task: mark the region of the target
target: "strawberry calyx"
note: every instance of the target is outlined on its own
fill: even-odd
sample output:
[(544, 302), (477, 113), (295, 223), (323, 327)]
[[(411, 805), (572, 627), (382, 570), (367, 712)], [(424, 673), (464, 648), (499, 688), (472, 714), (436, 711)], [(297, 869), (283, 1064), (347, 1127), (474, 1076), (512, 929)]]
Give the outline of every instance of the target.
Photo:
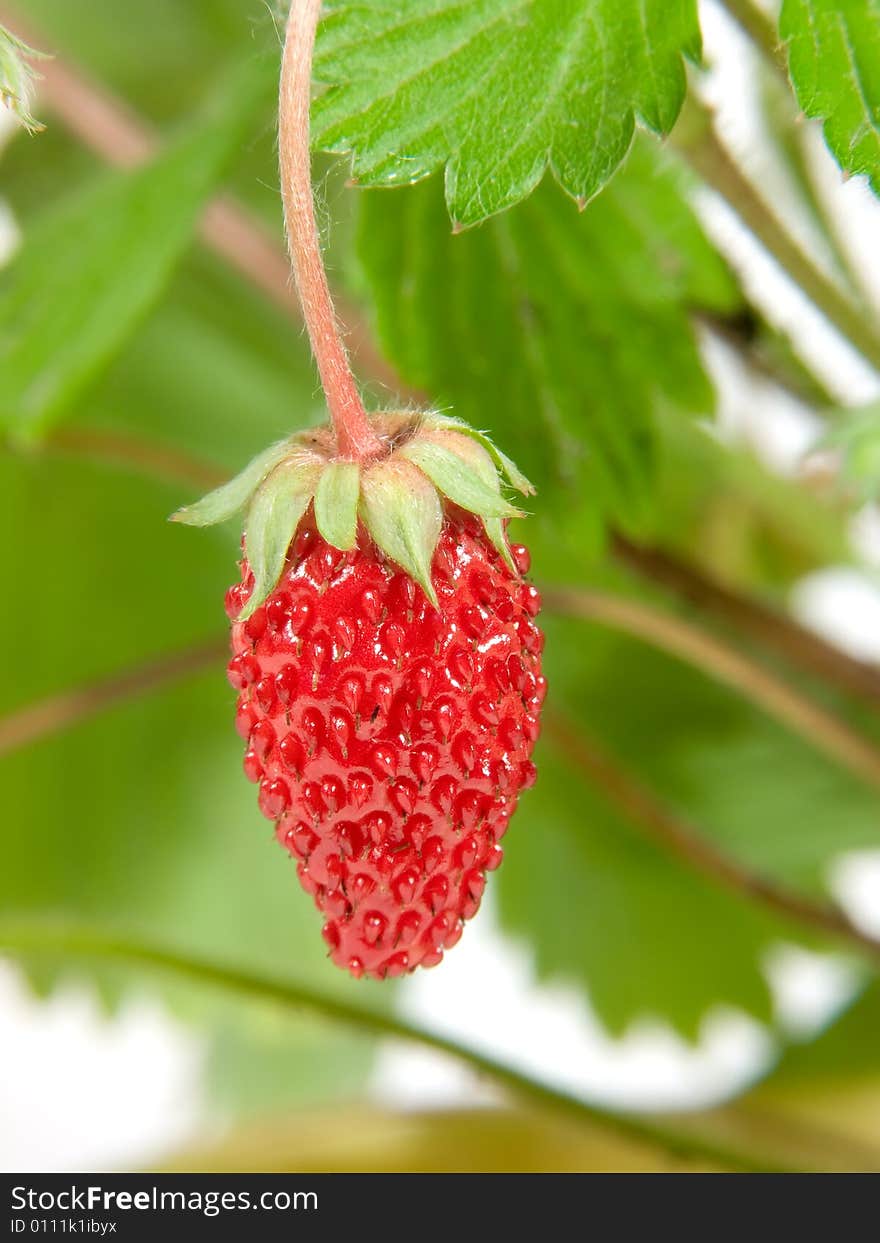
[(454, 417), (433, 413), (399, 411), (370, 416), (382, 453), (362, 462), (339, 457), (332, 428), (309, 428), (271, 446), (252, 460), (237, 476), (193, 504), (176, 511), (171, 520), (194, 526), (219, 524), (245, 509), (245, 546), (255, 586), (238, 620), (246, 620), (274, 589), (282, 574), (291, 542), (310, 511), (320, 535), (335, 548), (347, 552), (357, 545), (361, 525), (380, 551), (417, 582), (434, 608), (438, 603), (431, 577), (431, 565), (444, 523), (444, 505), (449, 503), (481, 517), (487, 535), (512, 572), (517, 573), (506, 535), (506, 520), (523, 515), (503, 494), (504, 483), (528, 496), (535, 492), (530, 482), (487, 436)]

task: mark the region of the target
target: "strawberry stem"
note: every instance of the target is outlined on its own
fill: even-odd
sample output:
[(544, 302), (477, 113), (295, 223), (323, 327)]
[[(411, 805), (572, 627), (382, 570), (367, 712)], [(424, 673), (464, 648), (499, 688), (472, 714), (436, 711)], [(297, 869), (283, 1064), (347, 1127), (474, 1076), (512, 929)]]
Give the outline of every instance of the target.
[(371, 427), (354, 378), (336, 320), (323, 261), (315, 216), (310, 167), (309, 128), (312, 58), (321, 0), (293, 0), (288, 18), (280, 82), (279, 115), (279, 151), (281, 186), (289, 253), (305, 321), (337, 439), (339, 456), (362, 461), (381, 453), (381, 443)]

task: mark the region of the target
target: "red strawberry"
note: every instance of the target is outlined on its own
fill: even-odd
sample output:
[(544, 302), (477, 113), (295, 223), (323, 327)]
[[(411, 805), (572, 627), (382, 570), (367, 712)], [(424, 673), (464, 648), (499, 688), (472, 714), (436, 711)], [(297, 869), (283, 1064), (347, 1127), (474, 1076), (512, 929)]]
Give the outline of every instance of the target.
[(329, 433), (309, 433), (270, 451), (230, 484), (178, 516), (196, 523), (219, 520), (251, 495), (241, 581), (226, 594), (234, 647), (228, 679), (239, 692), (236, 726), (247, 743), (244, 771), (259, 787), (259, 807), (276, 825), (277, 840), (296, 858), (299, 879), (326, 917), (323, 933), (334, 961), (354, 974), (383, 978), (440, 962), (480, 904), (487, 873), (502, 861), (500, 844), (521, 791), (535, 781), (531, 760), (546, 683), (540, 672), (543, 637), (534, 622), (540, 603), (537, 591), (521, 579), (530, 563), (524, 546), (508, 547), (504, 527), (513, 510), (501, 495), (496, 463), (523, 490), (528, 483), (488, 441), (448, 418), (395, 415), (377, 420), (388, 454), (370, 466), (338, 461)]

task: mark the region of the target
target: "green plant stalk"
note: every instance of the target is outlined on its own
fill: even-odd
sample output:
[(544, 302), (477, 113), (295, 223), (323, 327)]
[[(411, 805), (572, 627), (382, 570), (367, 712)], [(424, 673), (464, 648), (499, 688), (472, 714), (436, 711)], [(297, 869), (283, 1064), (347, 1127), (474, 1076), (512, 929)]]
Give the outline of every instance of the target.
[(788, 79), (787, 60), (784, 45), (780, 42), (774, 21), (750, 0), (721, 0), (722, 6), (756, 45), (769, 62), (777, 69), (787, 83)]
[(861, 308), (813, 263), (733, 160), (716, 135), (710, 110), (691, 94), (670, 141), (704, 182), (724, 199), (788, 276), (841, 334), (876, 370), (880, 373), (880, 333)]
[(299, 1012), (304, 1011), (372, 1035), (414, 1043), (454, 1058), (520, 1097), (585, 1124), (602, 1126), (629, 1140), (645, 1143), (678, 1159), (704, 1161), (732, 1171), (767, 1172), (793, 1168), (788, 1164), (765, 1159), (684, 1127), (675, 1128), (573, 1096), (470, 1047), (424, 1027), (322, 994), (308, 987), (244, 971), (82, 924), (3, 920), (0, 924), (0, 949), (21, 954), (115, 962), (126, 966), (155, 969), (198, 985), (222, 989), (248, 999)]
[(326, 275), (315, 216), (310, 167), (310, 109), (313, 48), (322, 0), (291, 0), (282, 59), (279, 98), (279, 157), (281, 188), (290, 258), (305, 322), (342, 458), (360, 462), (379, 455), (383, 449), (365, 411), (340, 333)]
[[(749, 0), (721, 0), (722, 5), (751, 40), (782, 84), (791, 106), (792, 118), (803, 117), (792, 94), (786, 46), (780, 41), (774, 22)], [(865, 286), (864, 278), (843, 245), (831, 214), (816, 192), (800, 150), (798, 160), (801, 165), (795, 172), (804, 201), (814, 220), (821, 229), (836, 264), (859, 299), (860, 305), (870, 307), (869, 291)]]
[[(143, 122), (104, 89), (96, 87), (64, 61), (56, 60), (48, 63), (42, 91), (49, 105), (79, 140), (111, 164), (126, 166), (144, 160), (155, 147), (155, 137)], [(274, 304), (298, 318), (296, 305), (289, 288), (289, 268), (283, 255), (256, 220), (229, 196), (213, 201), (203, 221), (202, 232), (206, 242), (232, 266), (263, 291)], [(353, 351), (367, 371), (386, 387), (399, 392), (401, 385), (374, 347), (369, 332), (354, 307), (335, 298), (343, 321), (347, 324)], [(784, 389), (792, 388), (790, 377), (777, 373), (771, 360), (758, 360), (759, 370), (769, 373)], [(3, 8), (0, 15), (21, 30), (21, 21)], [(748, 357), (748, 347), (734, 337), (732, 343)], [(29, 33), (31, 41), (38, 41), (38, 35)]]
[(616, 532), (612, 538), (612, 548), (616, 559), (643, 581), (662, 587), (672, 596), (723, 624), (724, 628), (751, 639), (786, 662), (791, 669), (810, 674), (830, 686), (873, 707), (880, 704), (880, 666), (856, 657), (830, 643), (819, 634), (754, 597), (742, 594), (714, 579), (704, 571), (661, 548), (637, 544)]
[(698, 669), (749, 700), (816, 749), (871, 786), (880, 790), (880, 749), (829, 712), (786, 683), (764, 666), (684, 619), (637, 600), (621, 596), (566, 587), (548, 587), (543, 592), (545, 607), (554, 612), (603, 625), (637, 638)]
[(580, 776), (585, 778), (647, 838), (655, 842), (665, 851), (722, 887), (779, 915), (794, 927), (810, 928), (834, 939), (849, 950), (858, 949), (875, 968), (880, 968), (880, 941), (856, 926), (842, 909), (830, 903), (812, 899), (744, 866), (733, 856), (717, 848), (707, 835), (694, 827), (659, 799), (579, 725), (570, 722), (559, 710), (547, 711), (545, 730), (572, 763)]
[[(568, 724), (560, 713), (550, 713), (547, 723), (548, 732), (584, 775), (592, 779), (638, 828), (691, 867), (738, 893), (745, 900), (756, 902), (797, 924), (840, 940), (875, 964), (880, 966), (880, 942), (861, 929), (837, 906), (813, 900), (752, 871), (716, 848), (706, 834), (694, 828), (666, 806), (581, 729)], [(564, 588), (545, 591), (546, 606), (561, 613), (609, 625), (655, 646), (740, 689), (738, 672), (748, 684), (759, 682), (756, 703), (764, 693), (771, 706), (777, 695), (785, 696), (787, 688), (759, 667), (674, 617), (625, 598)], [(100, 681), (38, 701), (0, 719), (0, 756), (81, 722), (114, 705), (191, 674), (220, 659), (227, 644), (218, 640), (134, 666)]]
[(16, 750), (78, 724), (114, 706), (143, 694), (152, 693), (181, 678), (195, 675), (204, 669), (216, 666), (228, 653), (228, 639), (210, 640), (130, 667), (101, 681), (68, 690), (32, 703), (0, 719), (0, 756)]

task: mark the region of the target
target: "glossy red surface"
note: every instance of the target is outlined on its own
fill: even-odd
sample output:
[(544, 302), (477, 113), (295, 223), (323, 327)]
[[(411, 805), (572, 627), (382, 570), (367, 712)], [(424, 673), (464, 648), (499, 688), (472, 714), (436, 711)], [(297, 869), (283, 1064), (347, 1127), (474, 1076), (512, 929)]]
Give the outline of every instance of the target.
[[(530, 758), (546, 686), (541, 670), (542, 635), (534, 621), (541, 603), (536, 588), (510, 573), (474, 519), (463, 515), (447, 523), (434, 559), (433, 579), (441, 607), (438, 613), (410, 579), (381, 558), (371, 545), (346, 555), (330, 547), (311, 529), (298, 535), (277, 591), (244, 623), (233, 622), (229, 680), (239, 692), (236, 726), (247, 742), (244, 773), (257, 784), (260, 809), (276, 826), (276, 837), (296, 861), (300, 882), (326, 917), (323, 933), (333, 960), (354, 975), (395, 976), (419, 966), (436, 965), (461, 936), (463, 922), (478, 910), (488, 873), (502, 862), (501, 842), (521, 791), (536, 779)], [(245, 561), (242, 581), (227, 593), (227, 612), (235, 618), (250, 590), (252, 578)], [(528, 551), (519, 545), (512, 550), (521, 574), (528, 571)]]

